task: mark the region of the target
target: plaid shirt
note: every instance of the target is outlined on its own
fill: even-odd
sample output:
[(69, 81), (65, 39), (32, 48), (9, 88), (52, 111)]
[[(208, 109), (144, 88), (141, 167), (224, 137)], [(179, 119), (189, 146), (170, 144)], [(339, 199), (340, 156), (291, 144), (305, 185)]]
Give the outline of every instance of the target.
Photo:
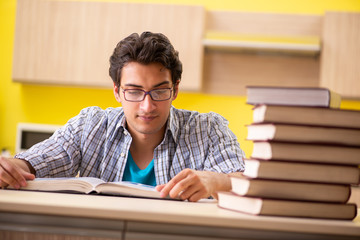
[[(80, 170), (80, 176), (96, 177), (108, 181), (121, 181), (122, 179), (132, 139), (126, 128), (125, 116), (122, 107), (103, 110), (97, 107), (90, 107), (82, 110), (79, 115), (69, 120), (65, 126), (59, 129), (48, 139), (35, 145), (25, 152), (19, 153), (14, 157), (27, 160), (35, 169), (37, 177), (74, 177)], [(216, 113), (200, 113), (192, 111), (182, 110), (171, 107), (169, 118), (163, 141), (154, 149), (154, 168), (157, 184), (165, 184), (178, 173), (185, 168), (226, 173), (244, 171), (244, 155), (235, 136), (228, 127), (228, 121)]]

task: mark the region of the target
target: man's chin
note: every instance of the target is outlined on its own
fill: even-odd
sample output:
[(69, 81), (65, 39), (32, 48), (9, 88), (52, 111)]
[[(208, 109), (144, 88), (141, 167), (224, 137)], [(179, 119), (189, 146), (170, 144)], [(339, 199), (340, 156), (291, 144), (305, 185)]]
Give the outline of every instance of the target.
[(138, 126), (137, 131), (138, 132), (142, 134), (155, 134), (159, 132), (162, 128), (157, 126), (154, 126), (154, 124), (143, 124), (142, 126)]
[(149, 129), (140, 129), (138, 132), (144, 135), (150, 135), (159, 133), (159, 130)]
[(162, 123), (158, 121), (149, 121), (151, 122), (145, 121), (146, 122), (139, 120), (141, 119), (138, 119), (130, 125), (132, 126), (131, 128), (138, 133), (146, 135), (156, 134), (160, 133), (164, 129), (166, 122), (164, 123)]

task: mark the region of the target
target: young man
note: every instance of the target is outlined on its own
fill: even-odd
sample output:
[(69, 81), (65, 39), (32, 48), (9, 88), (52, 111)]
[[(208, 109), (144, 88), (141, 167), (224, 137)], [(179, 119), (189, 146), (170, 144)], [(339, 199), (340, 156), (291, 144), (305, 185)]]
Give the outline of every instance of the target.
[(123, 107), (103, 109), (96, 107), (84, 108), (79, 115), (69, 120), (66, 125), (54, 133), (52, 137), (34, 146), (27, 151), (16, 155), (14, 159), (0, 158), (0, 183), (2, 187), (11, 186), (17, 188), (26, 185), (26, 180), (31, 180), (37, 177), (74, 177), (79, 172), (80, 176), (98, 177), (106, 181), (132, 181), (156, 186), (163, 196), (178, 197), (192, 201), (215, 196), (217, 191), (232, 189), (228, 174), (237, 174), (244, 170), (243, 153), (236, 138), (227, 126), (227, 121), (219, 115), (214, 113), (201, 114), (197, 112), (175, 109), (171, 102), (176, 99), (182, 72), (182, 65), (178, 57), (178, 53), (164, 35), (145, 32), (140, 35), (133, 34), (118, 43), (110, 59), (110, 67), (109, 72), (114, 84), (113, 91), (116, 99)]

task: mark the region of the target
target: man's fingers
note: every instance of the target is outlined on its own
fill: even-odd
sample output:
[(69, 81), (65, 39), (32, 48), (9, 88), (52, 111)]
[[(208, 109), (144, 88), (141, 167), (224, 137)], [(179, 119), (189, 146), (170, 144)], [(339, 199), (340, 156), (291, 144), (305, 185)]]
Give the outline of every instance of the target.
[(0, 178), (3, 186), (7, 184), (17, 189), (18, 189), (22, 186), (26, 186), (26, 180), (22, 172), (26, 172), (18, 168), (16, 168), (14, 164), (10, 162), (10, 160), (2, 158), (0, 164)]
[[(170, 190), (169, 194), (171, 198), (177, 198), (181, 193), (187, 189), (193, 184), (188, 176), (185, 177), (185, 178), (175, 184), (173, 188)], [(184, 200), (187, 198), (183, 199)]]
[[(184, 187), (186, 187), (190, 185), (185, 182), (182, 182), (183, 180), (193, 173), (191, 169), (184, 169), (173, 178), (166, 184), (165, 185), (161, 191), (161, 196), (164, 197), (165, 197), (169, 195), (170, 197), (174, 198), (178, 197), (178, 194), (183, 191)], [(180, 184), (180, 185), (177, 184), (181, 183)]]
[(7, 187), (9, 185), (1, 180), (0, 181), (0, 188), (2, 189)]
[(12, 186), (14, 188), (19, 189), (21, 186), (20, 182), (17, 181), (4, 167), (0, 165), (0, 178), (2, 183), (2, 187), (6, 187), (8, 185)]
[(180, 198), (183, 200), (189, 199), (193, 194), (199, 191), (200, 191), (200, 186), (198, 184), (194, 184), (190, 186), (184, 190), (179, 194)]
[(196, 202), (203, 198), (204, 196), (205, 193), (206, 195), (206, 191), (202, 190), (197, 192), (196, 192), (189, 197), (188, 200), (191, 202)]
[(162, 185), (158, 185), (154, 188), (159, 192), (161, 192), (161, 191), (165, 186), (165, 184), (160, 184)]
[(34, 180), (35, 179), (35, 175), (31, 173), (29, 173), (25, 171), (22, 170), (22, 174), (26, 180)]
[(24, 175), (25, 171), (20, 168), (15, 167), (15, 165), (7, 163), (10, 165), (10, 169), (8, 170), (9, 174), (13, 177), (18, 184), (20, 184), (20, 186), (26, 186), (26, 179)]
[(211, 191), (209, 189), (209, 184), (211, 181), (207, 178), (211, 177), (210, 173), (204, 174), (199, 174), (197, 171), (189, 169), (184, 169), (166, 184), (158, 187), (158, 191), (160, 191), (161, 197), (169, 196), (172, 198), (176, 198), (180, 197), (183, 200), (187, 199), (190, 201), (197, 201), (202, 198), (207, 197), (211, 195)]
[(181, 172), (178, 174), (173, 178), (166, 184), (162, 187), (162, 189), (160, 193), (161, 197), (167, 197), (169, 194), (171, 190), (175, 185), (175, 184), (183, 178), (183, 173)]
[(163, 197), (163, 198), (168, 196), (170, 192), (171, 188), (172, 189), (176, 182), (172, 179), (172, 180), (171, 180), (166, 184), (161, 187), (159, 188), (161, 188), (160, 192), (160, 196)]

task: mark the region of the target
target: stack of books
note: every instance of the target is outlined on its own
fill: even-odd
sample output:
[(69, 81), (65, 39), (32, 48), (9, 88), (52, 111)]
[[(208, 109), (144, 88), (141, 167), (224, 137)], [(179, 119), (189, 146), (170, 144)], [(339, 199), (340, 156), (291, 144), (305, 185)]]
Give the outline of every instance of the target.
[(339, 109), (341, 99), (338, 95), (324, 88), (293, 88), (271, 87), (247, 87), (248, 93), (248, 104), (254, 105), (253, 114), (253, 123), (249, 125), (247, 139), (253, 141), (254, 145), (250, 159), (245, 159), (245, 170), (242, 177), (231, 177), (232, 192), (219, 192), (219, 207), (256, 215), (262, 215), (317, 218), (352, 220), (357, 215), (357, 205), (348, 202), (351, 192), (351, 184), (359, 185), (360, 173), (359, 167), (360, 161), (360, 111), (346, 110)]

